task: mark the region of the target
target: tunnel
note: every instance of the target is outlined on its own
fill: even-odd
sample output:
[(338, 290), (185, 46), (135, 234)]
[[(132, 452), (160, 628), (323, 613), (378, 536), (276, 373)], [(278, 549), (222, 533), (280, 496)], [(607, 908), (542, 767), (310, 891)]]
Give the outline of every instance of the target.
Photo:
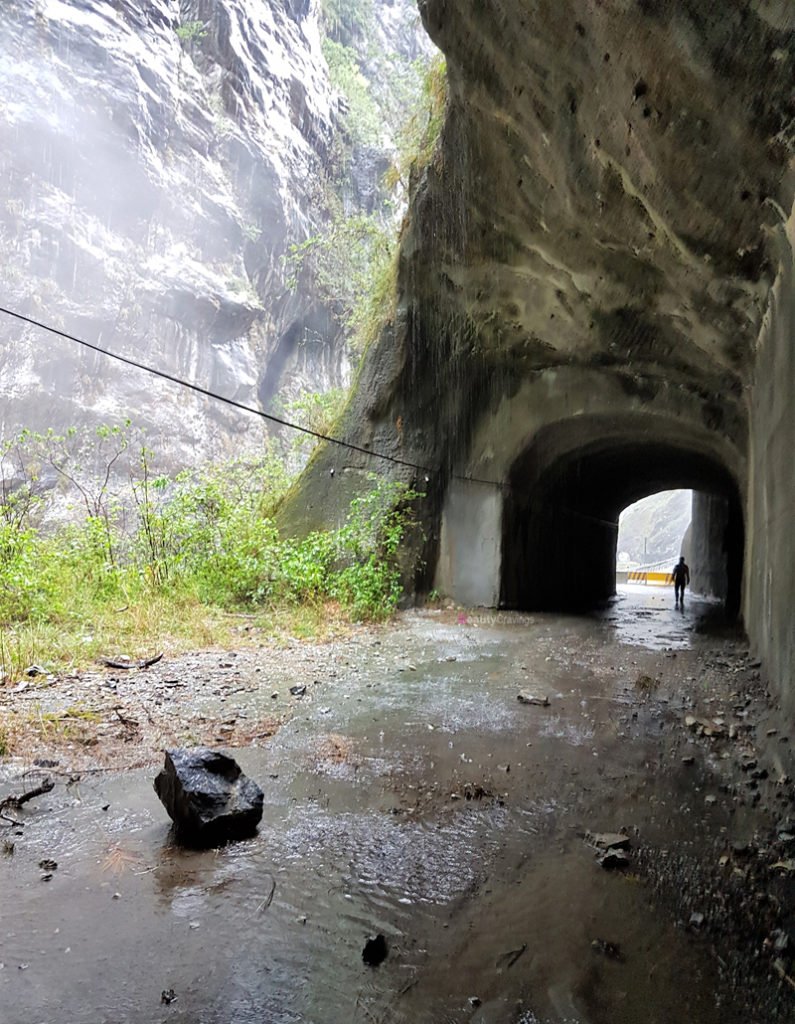
[(681, 437), (660, 437), (638, 428), (605, 433), (579, 424), (542, 433), (515, 461), (510, 472), (503, 508), (500, 606), (531, 611), (578, 611), (594, 607), (614, 595), (616, 588), (616, 548), (619, 514), (630, 504), (659, 491), (683, 488), (694, 491), (693, 518), (684, 551), (691, 567), (691, 590), (722, 599), (729, 617), (736, 618), (741, 606), (744, 542), (742, 506), (737, 481), (721, 459)]

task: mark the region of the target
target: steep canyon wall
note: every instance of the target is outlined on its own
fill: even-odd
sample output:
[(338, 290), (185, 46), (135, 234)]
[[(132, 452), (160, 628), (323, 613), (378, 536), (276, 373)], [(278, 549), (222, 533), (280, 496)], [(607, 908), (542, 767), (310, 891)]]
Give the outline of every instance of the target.
[[(330, 191), (344, 191), (348, 212), (368, 212), (385, 198), (380, 182), (388, 154), (376, 146), (353, 153), (341, 184), (339, 151), (347, 146), (344, 99), (333, 87), (323, 49), (320, 0), (4, 0), (0, 40), (0, 242), (4, 287), (0, 304), (247, 404), (271, 409), (278, 396), (348, 384), (351, 356), (336, 310), (284, 264), (291, 247), (323, 231)], [(262, 442), (260, 422), (2, 317), (0, 324), (0, 434), (7, 437), (23, 426), (38, 429), (133, 419), (181, 466)], [(385, 0), (376, 10), (372, 47), (414, 55), (423, 34), (410, 0)]]

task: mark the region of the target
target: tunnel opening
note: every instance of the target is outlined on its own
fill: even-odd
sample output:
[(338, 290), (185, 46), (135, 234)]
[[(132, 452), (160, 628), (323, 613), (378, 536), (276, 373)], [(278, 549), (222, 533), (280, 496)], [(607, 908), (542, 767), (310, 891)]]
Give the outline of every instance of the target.
[(683, 551), (683, 543), (690, 530), (692, 511), (693, 492), (688, 490), (674, 490), (658, 492), (631, 504), (620, 513), (617, 550), (617, 582), (621, 584), (629, 573), (636, 573), (645, 569), (662, 572), (670, 567)]
[(579, 424), (537, 438), (512, 466), (503, 514), (501, 564), (501, 606), (529, 611), (583, 611), (596, 607), (616, 594), (617, 542), (620, 513), (633, 502), (665, 490), (684, 489), (694, 491), (692, 523), (682, 549), (691, 567), (691, 590), (722, 599), (729, 618), (736, 619), (741, 607), (744, 548), (744, 530), (739, 488), (734, 476), (717, 456), (680, 438), (650, 437), (648, 431), (627, 429), (605, 435)]

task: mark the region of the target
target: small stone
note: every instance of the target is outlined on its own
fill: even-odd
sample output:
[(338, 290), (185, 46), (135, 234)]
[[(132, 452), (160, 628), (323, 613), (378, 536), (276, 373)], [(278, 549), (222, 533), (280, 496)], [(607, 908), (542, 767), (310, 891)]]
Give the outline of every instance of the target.
[(386, 958), (388, 954), (388, 949), (386, 940), (383, 934), (378, 935), (367, 939), (362, 954), (362, 958), (365, 964), (372, 967), (380, 965)]
[(630, 863), (629, 858), (625, 853), (617, 849), (611, 849), (598, 858), (598, 862), (603, 869), (608, 870), (613, 870), (627, 867)]
[(584, 835), (587, 841), (603, 850), (620, 849), (628, 849), (631, 844), (630, 838), (622, 833), (596, 833), (588, 832)]
[(594, 950), (613, 960), (619, 962), (623, 962), (624, 958), (621, 949), (619, 945), (599, 938), (592, 940), (591, 945)]
[(306, 693), (307, 685), (294, 685), (289, 688), (290, 694), (298, 698), (303, 697)]
[(682, 764), (687, 766), (691, 766), (695, 763), (695, 759), (693, 755), (682, 756), (681, 760)]
[(177, 1000), (177, 996), (174, 989), (170, 988), (161, 992), (161, 1004), (169, 1005)]
[(480, 1006), (482, 1001), (478, 996), (470, 996), (468, 1002), (472, 1007), (476, 1008)]
[(705, 797), (705, 804), (709, 806), (714, 806), (717, 802), (717, 798), (714, 794), (710, 794)]
[(705, 921), (705, 915), (700, 912), (693, 912), (689, 920), (689, 925), (696, 929), (700, 929), (703, 925)]
[(520, 692), (517, 696), (518, 701), (523, 704), (548, 707), (550, 703), (548, 696), (545, 695), (539, 696), (523, 692)]

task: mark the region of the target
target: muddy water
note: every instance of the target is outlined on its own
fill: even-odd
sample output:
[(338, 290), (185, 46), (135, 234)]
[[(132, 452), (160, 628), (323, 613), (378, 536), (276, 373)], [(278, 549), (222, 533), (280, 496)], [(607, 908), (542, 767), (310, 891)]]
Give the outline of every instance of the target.
[[(687, 697), (675, 688), (640, 700), (632, 682), (676, 653), (683, 678), (688, 658), (702, 641), (698, 623), (710, 609), (693, 604), (681, 617), (661, 595), (631, 595), (595, 619), (487, 615), (413, 615), (369, 645), (355, 664), (337, 666), (335, 683), (321, 684), (266, 749), (239, 751), (241, 764), (265, 789), (266, 812), (257, 838), (215, 852), (189, 853), (175, 848), (148, 773), (88, 777), (30, 805), (22, 835), (14, 836), (16, 853), (0, 858), (0, 1019), (5, 1024), (147, 1022), (340, 1022), (577, 1022), (581, 1024), (669, 1024), (674, 1021), (725, 1022), (732, 1020), (705, 942), (656, 909), (637, 875), (600, 869), (582, 833), (626, 829), (640, 842), (695, 847), (707, 841), (686, 813), (694, 784), (693, 768), (660, 772), (661, 748)], [(381, 968), (367, 968), (360, 957), (366, 936), (385, 934), (391, 951)], [(518, 690), (549, 696), (548, 708), (519, 704)], [(622, 960), (611, 959), (592, 945), (597, 939), (620, 946)], [(46, 856), (59, 864), (46, 882), (38, 865)], [(172, 988), (177, 998), (166, 1006), (160, 994)], [(717, 808), (712, 830), (723, 825)]]

